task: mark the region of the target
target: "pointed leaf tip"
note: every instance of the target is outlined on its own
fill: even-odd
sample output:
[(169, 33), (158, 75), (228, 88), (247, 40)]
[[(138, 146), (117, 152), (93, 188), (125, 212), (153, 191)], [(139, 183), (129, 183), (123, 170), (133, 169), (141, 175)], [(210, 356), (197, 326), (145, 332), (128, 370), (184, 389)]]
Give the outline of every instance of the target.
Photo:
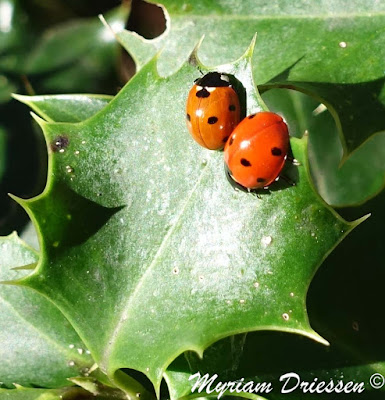
[(251, 59), (253, 55), (256, 43), (257, 37), (257, 32), (254, 34), (249, 46), (243, 56), (244, 58), (248, 58)]
[(32, 110), (30, 113), (32, 117), (42, 129), (43, 129), (43, 128), (47, 123), (47, 121), (43, 119), (35, 113)]
[(205, 35), (203, 34), (195, 46), (190, 55), (188, 59), (189, 64), (195, 67), (203, 67), (203, 65), (198, 56), (198, 51), (205, 37)]

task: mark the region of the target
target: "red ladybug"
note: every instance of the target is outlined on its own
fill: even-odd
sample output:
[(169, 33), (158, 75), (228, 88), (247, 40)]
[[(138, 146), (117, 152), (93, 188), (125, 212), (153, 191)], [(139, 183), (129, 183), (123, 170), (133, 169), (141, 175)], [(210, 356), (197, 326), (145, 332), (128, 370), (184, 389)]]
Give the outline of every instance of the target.
[(285, 164), (289, 147), (289, 135), (287, 125), (279, 115), (271, 112), (261, 112), (249, 116), (242, 120), (234, 130), (226, 144), (224, 151), (225, 164), (232, 179), (245, 188), (250, 189), (256, 189), (265, 188), (275, 181), (281, 172)]
[(213, 150), (222, 149), (233, 130), (240, 121), (240, 106), (239, 99), (237, 94), (230, 84), (229, 77), (225, 74), (217, 72), (210, 72), (201, 78), (196, 80), (194, 85), (188, 95), (186, 111), (187, 126), (193, 138), (203, 147)]

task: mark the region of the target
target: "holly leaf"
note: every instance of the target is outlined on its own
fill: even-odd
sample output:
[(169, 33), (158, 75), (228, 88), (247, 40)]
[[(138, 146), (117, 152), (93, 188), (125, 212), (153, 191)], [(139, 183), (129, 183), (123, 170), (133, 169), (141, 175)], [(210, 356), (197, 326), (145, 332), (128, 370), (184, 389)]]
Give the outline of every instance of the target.
[[(322, 261), (346, 234), (360, 222), (347, 223), (322, 201), (315, 192), (309, 179), (306, 154), (306, 139), (292, 139), (292, 152), (302, 165), (290, 167), (287, 172), (297, 183), (296, 187), (277, 186), (261, 199), (250, 193), (235, 191), (227, 181), (223, 169), (223, 154), (200, 148), (188, 135), (185, 124), (185, 102), (191, 83), (197, 75), (196, 63), (186, 64), (172, 76), (163, 79), (156, 72), (156, 57), (143, 68), (105, 108), (87, 120), (79, 123), (53, 123), (36, 118), (42, 127), (49, 147), (49, 177), (44, 194), (30, 200), (18, 200), (31, 216), (41, 236), (42, 259), (33, 274), (18, 281), (19, 285), (29, 286), (49, 297), (68, 318), (88, 347), (101, 369), (118, 384), (120, 379), (115, 372), (122, 368), (133, 368), (148, 376), (158, 392), (163, 372), (178, 355), (189, 349), (201, 354), (208, 345), (224, 337), (238, 333), (266, 329), (297, 333), (325, 343), (310, 327), (306, 311), (306, 292), (313, 275)], [(235, 75), (247, 89), (249, 113), (265, 107), (252, 85), (249, 50), (243, 58), (220, 69)]]
[[(111, 42), (114, 42), (114, 37), (109, 30), (104, 27), (99, 20), (95, 18), (85, 20), (81, 20), (64, 23), (47, 31), (38, 44), (30, 54), (27, 59), (23, 71), (29, 74), (43, 73), (65, 67), (81, 60), (84, 54), (92, 52), (98, 47), (101, 52), (104, 46), (107, 52)], [(122, 29), (129, 10), (126, 5), (113, 10), (106, 15), (112, 25), (117, 30)], [(100, 40), (94, 40), (98, 36)], [(73, 44), (68, 47), (68, 43)], [(60, 48), (60, 53), (56, 50)]]
[(243, 0), (240, 4), (226, 1), (219, 4), (200, 0), (188, 5), (174, 0), (163, 0), (162, 5), (166, 17), (167, 29), (163, 34), (154, 40), (143, 39), (133, 32), (123, 31), (116, 34), (120, 42), (133, 57), (139, 69), (156, 51), (163, 50), (159, 60), (159, 72), (165, 74), (174, 71), (182, 64), (200, 37), (206, 35), (201, 47), (201, 59), (208, 65), (223, 63), (235, 58), (254, 34), (258, 33), (253, 72), (257, 85), (263, 85), (263, 90), (276, 87), (288, 87), (308, 93), (317, 98), (329, 107), (336, 121), (344, 151), (344, 159), (372, 135), (385, 129), (384, 59), (385, 55), (385, 6), (373, 0), (365, 2), (340, 0), (331, 4), (325, 0), (317, 3), (304, 0), (296, 1), (295, 8), (291, 3), (278, 6), (273, 2)]
[[(94, 362), (76, 333), (56, 307), (41, 295), (26, 288), (10, 286), (1, 284), (0, 289), (0, 312), (2, 317), (0, 321), (0, 378), (1, 384), (10, 387), (16, 384), (27, 386), (53, 387), (68, 386), (67, 378), (87, 373)], [(7, 281), (12, 280), (25, 276), (28, 271), (22, 270), (12, 270), (13, 267), (25, 266), (27, 270), (32, 268), (37, 263), (38, 257), (37, 253), (18, 238), (16, 234), (5, 237), (0, 237), (0, 281)]]

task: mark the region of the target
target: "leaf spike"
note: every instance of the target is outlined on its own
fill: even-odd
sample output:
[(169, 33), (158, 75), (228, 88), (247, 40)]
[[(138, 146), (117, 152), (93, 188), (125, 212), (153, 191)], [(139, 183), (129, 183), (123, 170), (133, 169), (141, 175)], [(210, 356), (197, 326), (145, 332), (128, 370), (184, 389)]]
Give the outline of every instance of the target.
[(18, 101), (28, 105), (28, 101), (27, 99), (32, 96), (30, 96), (17, 94), (12, 92), (11, 97)]
[(315, 331), (311, 329), (308, 331), (304, 330), (299, 332), (300, 335), (308, 336), (311, 339), (321, 344), (326, 346), (330, 346), (330, 343)]
[(21, 198), (11, 193), (7, 193), (10, 198), (11, 198), (17, 203), (25, 209), (27, 206), (26, 207), (27, 200)]
[(29, 264), (17, 267), (11, 268), (11, 270), (16, 270), (14, 271), (23, 270), (34, 270), (36, 268), (37, 264), (38, 263), (31, 263), (33, 264)]
[(30, 113), (32, 117), (43, 130), (44, 127), (47, 123), (47, 121), (46, 121), (40, 117), (35, 113), (31, 111)]
[[(120, 31), (124, 30), (124, 26), (119, 24), (119, 25), (115, 31), (112, 26), (108, 23), (102, 14), (99, 14), (98, 17), (99, 19), (107, 30), (111, 33), (111, 38), (115, 38), (115, 40), (118, 40), (117, 35)], [(106, 38), (108, 42), (109, 40), (110, 42), (109, 38)]]
[(101, 393), (100, 392), (98, 385), (95, 381), (95, 380), (91, 378), (79, 377), (74, 377), (72, 378), (68, 378), (69, 381), (81, 387), (89, 392), (95, 396), (96, 396)]
[(205, 37), (204, 33), (199, 40), (190, 54), (189, 58), (188, 59), (189, 64), (195, 67), (199, 67), (200, 68), (205, 69), (203, 64), (200, 60), (198, 56), (198, 51)]
[(257, 31), (253, 36), (253, 37), (248, 48), (246, 50), (244, 54), (241, 58), (246, 58), (251, 59), (253, 55), (257, 38)]
[(20, 284), (18, 279), (14, 280), (8, 280), (0, 281), (0, 285), (18, 286), (20, 285)]
[(13, 232), (12, 232), (8, 235), (3, 238), (12, 239), (19, 239), (19, 237), (17, 233), (18, 232), (14, 230)]
[(371, 213), (369, 213), (351, 222), (353, 228), (357, 227), (359, 225), (363, 222), (370, 217), (371, 217)]

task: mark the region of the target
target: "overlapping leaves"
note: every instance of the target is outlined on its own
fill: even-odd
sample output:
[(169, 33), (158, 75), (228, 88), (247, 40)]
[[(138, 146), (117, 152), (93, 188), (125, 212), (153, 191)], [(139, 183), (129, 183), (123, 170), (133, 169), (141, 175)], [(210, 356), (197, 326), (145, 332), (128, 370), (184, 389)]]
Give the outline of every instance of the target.
[[(147, 375), (158, 389), (163, 371), (182, 351), (191, 350), (201, 353), (210, 344), (223, 337), (244, 331), (266, 329), (295, 332), (323, 341), (309, 326), (305, 303), (307, 288), (318, 266), (335, 245), (357, 224), (347, 224), (321, 201), (309, 182), (306, 154), (306, 139), (292, 141), (292, 151), (302, 165), (286, 171), (297, 183), (296, 187), (278, 186), (260, 200), (253, 194), (234, 191), (225, 178), (221, 153), (208, 151), (195, 144), (187, 134), (184, 119), (185, 95), (198, 72), (194, 66), (187, 64), (169, 78), (158, 77), (155, 58), (143, 68), (109, 104), (91, 118), (79, 123), (57, 123), (40, 120), (50, 151), (49, 179), (43, 195), (28, 201), (18, 200), (26, 209), (38, 228), (41, 239), (42, 256), (37, 270), (20, 284), (30, 286), (49, 297), (64, 313), (84, 341), (101, 368), (112, 378), (119, 367), (136, 369)], [(258, 94), (251, 89), (249, 55), (232, 65), (223, 68), (237, 77), (248, 90), (250, 112), (262, 107)], [(36, 102), (35, 111), (50, 108)]]

